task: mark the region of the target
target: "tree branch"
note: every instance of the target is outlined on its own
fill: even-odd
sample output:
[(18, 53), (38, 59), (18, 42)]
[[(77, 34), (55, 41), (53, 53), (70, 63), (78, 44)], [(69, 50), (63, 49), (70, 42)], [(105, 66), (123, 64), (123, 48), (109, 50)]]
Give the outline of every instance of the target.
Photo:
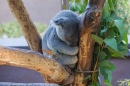
[[(93, 55), (94, 45), (95, 43), (91, 36), (92, 31), (93, 32), (96, 32), (98, 29), (98, 27), (100, 24), (101, 19), (102, 15), (102, 9), (105, 2), (105, 0), (89, 0), (89, 3), (87, 7), (86, 8), (84, 15), (84, 17), (81, 23), (81, 31), (80, 35), (79, 48), (78, 59), (79, 57), (78, 61), (77, 68), (78, 71), (90, 71), (91, 69), (91, 64)], [(79, 72), (78, 75), (76, 71), (75, 75), (75, 79), (73, 85), (74, 86), (86, 86), (88, 85), (88, 81), (86, 80), (83, 79), (88, 76), (88, 73), (86, 73), (81, 72), (81, 73)]]
[(35, 26), (32, 22), (26, 10), (22, 1), (23, 0), (7, 0), (9, 6), (12, 12), (16, 18), (19, 24), (20, 25), (25, 38), (26, 38), (28, 44), (31, 50), (32, 50), (42, 53), (42, 45), (41, 47), (42, 43), (41, 45), (42, 41), (41, 43), (41, 38), (38, 32), (37, 31), (36, 27)]
[(3, 65), (8, 65), (22, 67), (31, 69), (36, 71), (47, 76), (53, 80), (56, 82), (54, 83), (61, 83), (66, 80), (68, 79), (69, 75), (69, 74), (63, 66), (59, 64), (55, 61), (52, 59), (47, 58), (43, 57), (43, 55), (39, 53), (32, 51), (24, 50), (9, 48), (4, 47), (0, 46), (0, 63)]

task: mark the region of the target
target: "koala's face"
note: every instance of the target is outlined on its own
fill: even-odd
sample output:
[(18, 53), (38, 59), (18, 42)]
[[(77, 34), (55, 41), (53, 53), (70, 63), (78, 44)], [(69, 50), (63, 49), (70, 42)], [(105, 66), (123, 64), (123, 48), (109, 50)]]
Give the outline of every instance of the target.
[(58, 36), (61, 40), (65, 42), (69, 45), (73, 47), (77, 45), (78, 44), (79, 34), (79, 23), (76, 19), (76, 21), (69, 20), (71, 19), (63, 18), (59, 18), (55, 20), (53, 20), (56, 26), (56, 31)]

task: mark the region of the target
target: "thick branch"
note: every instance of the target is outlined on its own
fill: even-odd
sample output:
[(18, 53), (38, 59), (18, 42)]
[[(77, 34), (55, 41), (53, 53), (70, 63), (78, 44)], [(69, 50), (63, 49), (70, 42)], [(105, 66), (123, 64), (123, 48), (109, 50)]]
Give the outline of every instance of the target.
[(16, 18), (19, 24), (20, 25), (25, 38), (26, 38), (28, 44), (31, 50), (32, 50), (42, 53), (42, 51), (41, 47), (42, 49), (41, 44), (41, 38), (37, 31), (36, 27), (35, 27), (30, 18), (22, 2), (22, 0), (7, 0), (8, 2), (8, 4), (12, 12)]
[[(79, 45), (79, 52), (78, 57), (79, 57), (78, 61), (77, 70), (80, 71), (90, 71), (91, 69), (91, 64), (93, 55), (94, 45), (95, 43), (91, 36), (92, 31), (93, 32), (96, 32), (100, 23), (102, 15), (102, 10), (105, 0), (89, 0), (89, 2), (88, 6), (85, 11), (84, 15), (84, 19), (82, 20), (81, 27), (81, 31)], [(88, 85), (88, 81), (84, 81), (84, 78), (88, 76), (88, 74), (82, 73), (75, 73), (75, 79), (73, 85), (74, 86), (86, 86)]]
[(59, 64), (55, 61), (51, 59), (43, 57), (43, 55), (39, 53), (32, 51), (23, 50), (15, 49), (7, 48), (0, 46), (0, 63), (2, 63), (4, 65), (9, 65), (21, 67), (28, 68), (33, 70), (37, 70), (36, 71), (49, 77), (57, 83), (60, 83), (67, 79), (69, 76), (69, 74), (63, 66)]

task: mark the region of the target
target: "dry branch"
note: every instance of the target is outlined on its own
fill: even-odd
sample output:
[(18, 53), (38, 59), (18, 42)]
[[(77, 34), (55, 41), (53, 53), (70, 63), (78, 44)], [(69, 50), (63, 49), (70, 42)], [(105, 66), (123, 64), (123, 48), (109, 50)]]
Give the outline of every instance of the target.
[(26, 10), (22, 1), (23, 0), (7, 0), (8, 2), (8, 4), (12, 12), (16, 18), (19, 24), (20, 25), (25, 38), (26, 38), (28, 44), (31, 50), (32, 50), (42, 53), (41, 40), (41, 38), (37, 31), (36, 27), (35, 26), (32, 22), (29, 16), (29, 15)]
[[(77, 70), (80, 71), (91, 71), (91, 66), (93, 54), (94, 46), (95, 43), (91, 36), (92, 31), (93, 32), (96, 32), (98, 28), (99, 24), (100, 26), (100, 22), (102, 15), (102, 9), (105, 2), (105, 0), (89, 0), (89, 4), (85, 11), (83, 21), (82, 19), (81, 27), (81, 31), (79, 45), (79, 52), (78, 57), (79, 57), (77, 66)], [(88, 73), (78, 73), (78, 75), (76, 71), (75, 75), (75, 79), (73, 85), (74, 86), (86, 86), (88, 85), (88, 81), (83, 79), (88, 76)]]
[(63, 66), (59, 64), (55, 61), (52, 59), (47, 58), (43, 57), (43, 55), (39, 53), (32, 51), (24, 50), (9, 48), (7, 48), (0, 46), (0, 63), (1, 61), (3, 65), (8, 65), (22, 67), (31, 69), (36, 71), (49, 77), (57, 83), (61, 83), (66, 80), (68, 79), (69, 75), (69, 74)]

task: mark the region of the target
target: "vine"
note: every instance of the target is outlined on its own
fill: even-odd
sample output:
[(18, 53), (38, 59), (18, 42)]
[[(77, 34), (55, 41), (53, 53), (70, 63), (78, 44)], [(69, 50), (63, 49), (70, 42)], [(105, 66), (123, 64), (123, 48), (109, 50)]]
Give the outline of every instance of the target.
[[(94, 71), (99, 70), (99, 72), (94, 72), (93, 72), (91, 77), (85, 77), (85, 79), (91, 79), (92, 83), (88, 86), (101, 86), (99, 75), (99, 73), (104, 77), (104, 84), (106, 84), (108, 86), (112, 86), (111, 81), (112, 83), (112, 73), (116, 68), (110, 61), (109, 63), (109, 59), (113, 57), (120, 58), (125, 58), (124, 55), (128, 54), (126, 53), (128, 42), (127, 34), (127, 30), (125, 28), (124, 20), (120, 17), (118, 16), (116, 12), (117, 6), (117, 1), (115, 0), (106, 0), (102, 13), (103, 15), (100, 27), (98, 33), (96, 35), (94, 34), (91, 35), (95, 42), (96, 42), (94, 52), (94, 58), (92, 66), (93, 65), (92, 71), (93, 69)], [(78, 13), (78, 14), (82, 14), (84, 11), (87, 5), (88, 0), (69, 0), (70, 7), (70, 11), (71, 10)]]

